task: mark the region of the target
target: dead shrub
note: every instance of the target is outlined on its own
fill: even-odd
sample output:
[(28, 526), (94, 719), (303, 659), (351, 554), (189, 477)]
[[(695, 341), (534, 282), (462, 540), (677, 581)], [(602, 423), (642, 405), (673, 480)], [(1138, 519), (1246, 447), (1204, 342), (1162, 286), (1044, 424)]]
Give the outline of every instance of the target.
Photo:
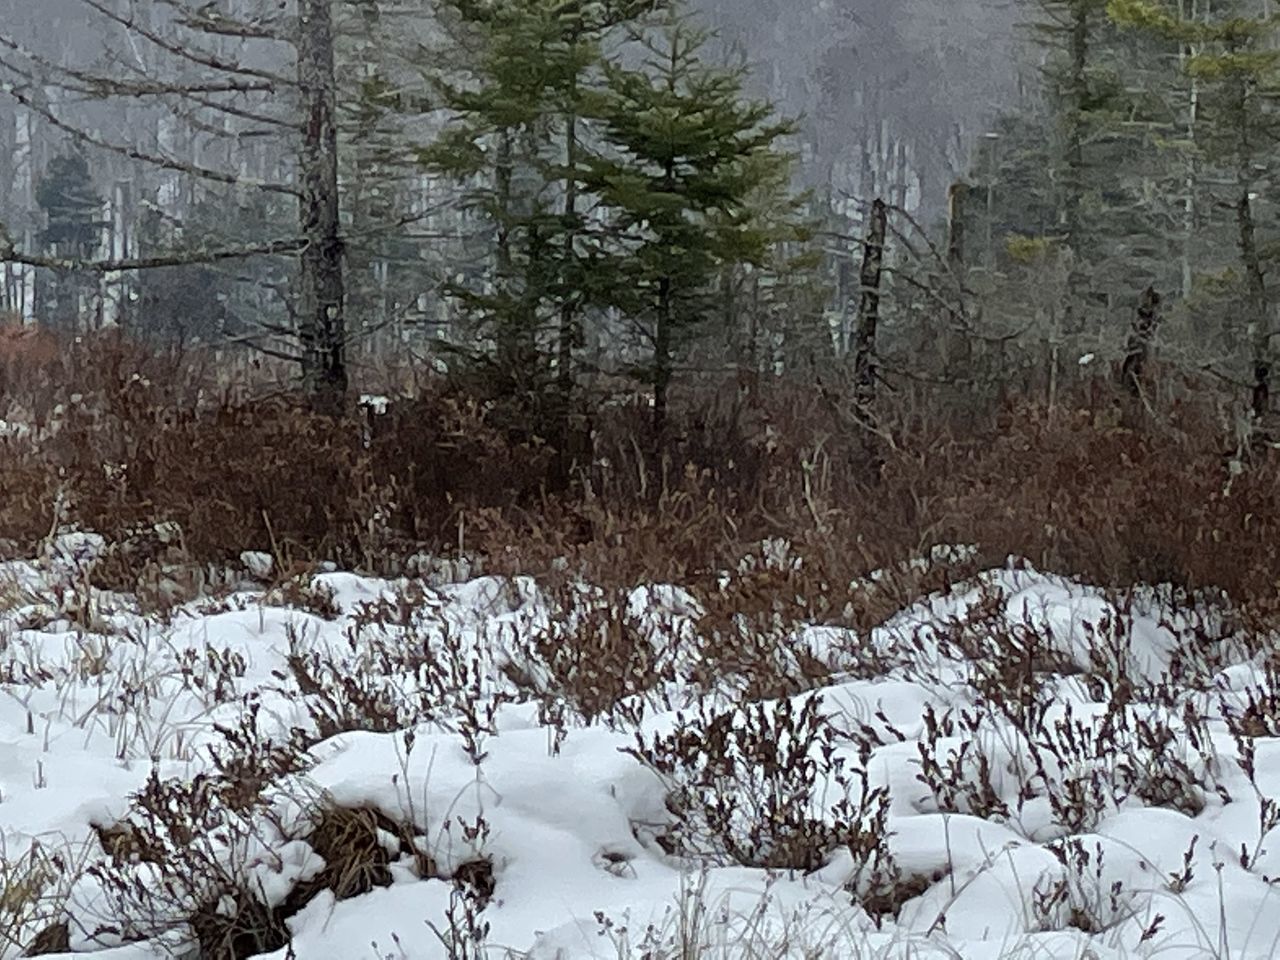
[(595, 591), (580, 584), (553, 586), (548, 598), (554, 614), (524, 642), (527, 647), (527, 665), (512, 664), (507, 671), (515, 683), (543, 701), (544, 718), (560, 717), (566, 706), (581, 723), (590, 724), (603, 718), (611, 724), (620, 719), (619, 712), (634, 719), (625, 702), (655, 693), (663, 683), (675, 681), (675, 646), (693, 642), (693, 638), (667, 631), (662, 624), (643, 625), (628, 610), (628, 591), (620, 590)]
[(26, 955), (54, 952), (61, 941), (60, 913), (65, 902), (69, 885), (75, 878), (78, 867), (65, 853), (34, 842), (30, 847), (15, 855), (0, 855), (0, 948), (26, 949)]
[[(783, 378), (763, 379), (748, 392), (710, 378), (684, 382), (673, 398), (668, 441), (659, 455), (647, 441), (643, 405), (599, 403), (582, 411), (585, 425), (568, 459), (526, 431), (512, 429), (481, 389), (423, 379), (415, 396), (391, 401), (383, 414), (361, 407), (336, 417), (319, 417), (289, 395), (264, 396), (220, 380), (208, 354), (149, 348), (112, 335), (65, 344), (56, 362), (14, 374), (7, 387), (14, 425), (0, 441), (0, 538), (28, 551), (53, 530), (77, 524), (124, 544), (157, 524), (180, 523), (182, 563), (226, 565), (246, 549), (268, 552), (283, 570), (324, 560), (371, 572), (398, 573), (415, 553), (482, 555), (494, 572), (569, 573), (606, 586), (680, 581), (714, 604), (719, 577), (766, 540), (784, 540), (804, 564), (797, 570), (752, 572), (730, 590), (745, 614), (872, 627), (888, 613), (968, 572), (965, 562), (900, 568), (940, 544), (972, 544), (986, 565), (1020, 554), (1041, 567), (1117, 588), (1163, 580), (1185, 590), (1225, 589), (1255, 624), (1277, 622), (1273, 570), (1280, 565), (1280, 486), (1273, 482), (1280, 452), (1259, 449), (1237, 470), (1208, 388), (1127, 428), (1099, 412), (1096, 396), (1067, 396), (1054, 411), (1012, 395), (1003, 405), (970, 405), (963, 417), (952, 417), (937, 398), (915, 390), (884, 402), (888, 435), (878, 472), (863, 470), (864, 443), (845, 416), (838, 388)], [(169, 563), (137, 549), (98, 576), (115, 587), (138, 582), (129, 568)]]
[(1045, 846), (1057, 858), (1063, 869), (1061, 876), (1045, 875), (1037, 881), (1032, 891), (1032, 914), (1038, 930), (1051, 931), (1073, 928), (1087, 934), (1098, 935), (1136, 917), (1140, 910), (1140, 897), (1136, 891), (1128, 890), (1120, 880), (1106, 882), (1104, 849), (1100, 843), (1089, 849), (1081, 839), (1073, 837)]
[(479, 753), (481, 740), (493, 730), (497, 711), (510, 697), (495, 686), (488, 653), (443, 620), (434, 619), (435, 609), (420, 589), (412, 589), (395, 602), (379, 601), (361, 606), (346, 632), (345, 646), (314, 648), (301, 627), (288, 624), (288, 671), (275, 674), (286, 695), (302, 695), (314, 728), (310, 735), (317, 740), (356, 730), (391, 733), (429, 723), (461, 735), (465, 749)]
[(887, 845), (887, 791), (869, 784), (865, 769), (872, 745), (863, 742), (860, 766), (837, 754), (838, 734), (820, 711), (820, 697), (807, 697), (800, 704), (785, 699), (774, 704), (758, 703), (718, 710), (703, 702), (691, 713), (677, 715), (677, 726), (670, 734), (636, 735), (636, 744), (628, 751), (662, 777), (668, 788), (668, 806), (673, 816), (662, 840), (671, 853), (710, 862), (789, 870), (815, 870), (837, 851), (847, 851), (857, 869), (856, 887), (862, 892), (876, 889), (892, 871)]
[(392, 853), (388, 849), (388, 838), (398, 838), (401, 828), (373, 809), (354, 809), (326, 803), (315, 818), (306, 838), (308, 844), (323, 859), (325, 866), (314, 877), (295, 888), (289, 899), (290, 903), (305, 904), (321, 889), (331, 890), (337, 900), (341, 900), (367, 893), (376, 888), (389, 886), (393, 880), (390, 868)]
[(266, 592), (262, 600), (263, 605), (286, 607), (304, 611), (326, 620), (335, 620), (342, 615), (342, 610), (336, 602), (334, 591), (322, 583), (317, 583), (310, 573), (304, 572), (287, 578)]
[(64, 920), (43, 928), (32, 940), (24, 955), (29, 957), (70, 952), (71, 946), (69, 924)]

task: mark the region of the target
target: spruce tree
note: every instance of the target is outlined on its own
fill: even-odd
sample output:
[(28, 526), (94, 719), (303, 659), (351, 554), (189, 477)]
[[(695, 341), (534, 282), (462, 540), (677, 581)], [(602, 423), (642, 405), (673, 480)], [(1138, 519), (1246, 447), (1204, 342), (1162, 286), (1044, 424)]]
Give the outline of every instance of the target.
[(496, 4), (460, 0), (445, 0), (442, 12), (460, 54), (470, 61), (431, 78), (451, 119), (440, 138), (419, 152), (427, 170), (465, 184), (464, 203), (486, 229), (493, 253), (490, 268), (474, 278), (461, 278), (450, 285), (449, 292), (459, 303), (481, 338), (493, 340), (493, 354), (474, 348), (464, 359), (491, 369), (494, 393), (525, 406), (538, 394), (542, 377), (537, 346), (546, 291), (544, 268), (545, 186), (530, 176), (534, 153), (545, 139), (548, 109), (545, 94), (545, 65), (537, 53), (547, 40), (547, 26), (533, 3), (522, 0)]
[(1086, 188), (1086, 142), (1090, 135), (1097, 98), (1100, 33), (1106, 22), (1105, 13), (1106, 0), (1037, 0), (1042, 15), (1034, 25), (1034, 30), (1049, 53), (1045, 68), (1048, 94), (1055, 105), (1060, 122), (1061, 140), (1059, 152), (1061, 193), (1059, 199), (1060, 222), (1069, 244), (1081, 251), (1084, 245), (1083, 228), (1083, 205)]
[[(1168, 50), (1118, 29), (1107, 15), (1107, 0), (1035, 0), (1040, 14), (1034, 28), (1047, 54), (1044, 70), (1044, 92), (1055, 130), (1049, 161), (1057, 208), (1057, 223), (1051, 235), (1071, 248), (1074, 266), (1068, 287), (1068, 315), (1079, 314), (1084, 309), (1113, 311), (1119, 303), (1127, 310), (1137, 293), (1152, 281), (1163, 287), (1174, 281), (1169, 268), (1168, 208), (1155, 200), (1181, 188), (1169, 179), (1169, 146), (1176, 134), (1177, 118), (1150, 89), (1166, 82)], [(1080, 315), (1071, 322), (1083, 332)]]
[(618, 28), (664, 5), (663, 0), (614, 0), (585, 4), (567, 0), (508, 0), (498, 3), (444, 0), (468, 61), (450, 74), (434, 78), (445, 107), (455, 118), (443, 136), (420, 154), (429, 169), (465, 183), (467, 203), (491, 229), (493, 268), (482, 283), (454, 284), (452, 292), (497, 347), (493, 356), (472, 355), (493, 365), (499, 392), (518, 398), (542, 434), (551, 434), (562, 454), (567, 443), (575, 376), (575, 350), (582, 341), (582, 317), (589, 305), (603, 299), (592, 290), (602, 281), (587, 233), (592, 229), (585, 195), (594, 138), (586, 104), (599, 91), (604, 48)]
[(709, 35), (679, 12), (671, 12), (657, 28), (635, 36), (644, 51), (639, 67), (613, 61), (605, 67), (605, 89), (592, 99), (603, 142), (600, 156), (590, 161), (589, 186), (612, 221), (613, 233), (609, 253), (616, 280), (604, 294), (640, 327), (649, 346), (649, 358), (642, 375), (654, 392), (653, 425), (655, 438), (661, 443), (677, 356), (694, 332), (715, 316), (716, 276), (726, 264), (765, 263), (777, 236), (765, 218), (753, 215), (752, 194), (784, 184), (790, 159), (778, 148), (793, 126), (777, 118), (772, 105), (743, 96), (744, 71), (704, 62)]
[[(73, 151), (52, 158), (36, 187), (35, 198), (44, 216), (46, 226), (41, 236), (45, 249), (56, 255), (71, 258), (88, 258), (97, 248), (103, 225), (101, 218), (103, 199), (95, 188), (86, 157), (81, 152)], [(78, 270), (41, 278), (40, 289), (44, 319), (66, 329), (75, 329), (82, 321), (81, 311), (94, 292), (94, 280)]]

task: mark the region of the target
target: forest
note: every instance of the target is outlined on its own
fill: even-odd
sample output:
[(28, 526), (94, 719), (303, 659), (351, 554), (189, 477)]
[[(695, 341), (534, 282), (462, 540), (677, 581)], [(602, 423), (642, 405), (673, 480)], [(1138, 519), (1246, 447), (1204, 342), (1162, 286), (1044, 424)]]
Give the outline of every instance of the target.
[[(186, 4), (63, 0), (35, 15), (12, 10), (5, 33), (1, 247), (13, 430), (43, 429), (56, 408), (66, 439), (79, 421), (100, 446), (101, 403), (65, 401), (105, 375), (93, 360), (115, 354), (109, 377), (126, 378), (146, 358), (152, 394), (133, 400), (145, 438), (121, 440), (91, 460), (192, 461), (194, 437), (220, 413), (268, 432), (292, 414), (355, 418), (321, 434), (358, 444), (339, 471), (377, 470), (393, 480), (345, 476), (334, 491), (381, 486), (392, 565), (420, 546), (452, 548), (460, 515), (476, 509), (528, 527), (527, 500), (540, 498), (570, 539), (596, 536), (558, 511), (634, 509), (648, 515), (676, 477), (706, 474), (737, 529), (786, 537), (816, 522), (812, 477), (822, 477), (825, 509), (870, 536), (849, 511), (904, 470), (930, 488), (894, 519), (876, 518), (890, 554), (946, 528), (951, 538), (1075, 565), (1041, 533), (983, 530), (991, 511), (954, 508), (984, 482), (960, 482), (953, 463), (988, 456), (1009, 422), (1061, 457), (1065, 443), (1171, 445), (1193, 451), (1227, 487), (1252, 482), (1269, 456), (1276, 306), (1268, 275), (1277, 250), (1273, 180), (1279, 27), (1266, 2), (1173, 3), (1076, 0), (904, 5), (899, 16), (831, 2), (798, 19), (764, 3), (440, 3)], [(148, 467), (106, 495), (89, 465), (91, 491), (61, 500), (101, 504), (116, 528), (193, 507), (159, 506), (182, 485)], [(330, 517), (366, 512), (368, 503), (310, 509), (284, 502), (278, 531), (307, 559), (366, 557)], [(269, 544), (261, 504), (209, 556)], [(19, 543), (48, 528), (46, 508), (7, 531)], [(148, 405), (186, 412), (200, 424), (150, 424)], [(446, 435), (468, 434), (463, 461)], [(260, 401), (292, 397), (290, 414)]]
[(0, 956), (347, 960), (679, 960), (1263, 958), (1280, 950), (1273, 891), (1280, 872), (1280, 440), (1275, 381), (1280, 315), (1280, 13), (1271, 0), (11, 0), (0, 3)]

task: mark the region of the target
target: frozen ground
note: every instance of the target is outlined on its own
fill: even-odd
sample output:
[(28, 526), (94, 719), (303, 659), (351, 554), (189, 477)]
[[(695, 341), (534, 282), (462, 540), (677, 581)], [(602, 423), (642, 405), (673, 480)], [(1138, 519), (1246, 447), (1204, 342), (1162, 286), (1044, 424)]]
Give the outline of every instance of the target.
[[(819, 624), (775, 637), (778, 674), (822, 667), (822, 685), (785, 701), (750, 704), (732, 671), (707, 678), (698, 603), (675, 586), (638, 589), (615, 608), (584, 586), (578, 614), (556, 613), (532, 582), (485, 579), (431, 588), (333, 573), (272, 593), (255, 587), (160, 618), (140, 616), (129, 599), (92, 590), (83, 573), (101, 545), (82, 535), (56, 541), (44, 557), (0, 569), (0, 836), (0, 957), (18, 956), (25, 945), (116, 958), (216, 955), (208, 930), (223, 930), (239, 956), (335, 960), (456, 957), (607, 958), (1262, 958), (1280, 954), (1280, 900), (1270, 878), (1280, 876), (1280, 708), (1263, 645), (1229, 635), (1212, 612), (1178, 613), (1154, 590), (1121, 612), (1097, 590), (1027, 570), (995, 570), (963, 589), (916, 604), (866, 636)], [(622, 625), (645, 643), (649, 689), (586, 721), (582, 692), (608, 660), (582, 639)], [(305, 757), (283, 747), (293, 737), (306, 746)]]

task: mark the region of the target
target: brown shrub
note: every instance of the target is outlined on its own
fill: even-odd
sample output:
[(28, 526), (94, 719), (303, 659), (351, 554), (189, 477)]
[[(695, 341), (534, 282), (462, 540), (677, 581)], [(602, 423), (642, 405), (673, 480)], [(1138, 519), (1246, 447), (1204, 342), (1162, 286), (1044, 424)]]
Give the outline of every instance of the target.
[[(17, 373), (1, 399), (37, 433), (0, 439), (0, 538), (26, 550), (61, 524), (78, 524), (120, 541), (160, 522), (177, 523), (188, 560), (223, 564), (247, 549), (269, 551), (282, 571), (323, 560), (370, 571), (398, 571), (414, 552), (482, 554), (492, 571), (583, 574), (611, 587), (665, 579), (689, 584), (714, 607), (721, 571), (731, 571), (767, 537), (787, 540), (796, 567), (731, 587), (732, 600), (748, 614), (837, 621), (866, 629), (913, 598), (1015, 553), (1047, 568), (1117, 587), (1153, 579), (1189, 589), (1218, 588), (1262, 606), (1275, 598), (1280, 503), (1276, 453), (1263, 451), (1233, 476), (1211, 394), (1143, 418), (1125, 415), (1095, 386), (1054, 410), (1016, 400), (954, 414), (919, 393), (887, 400), (879, 464), (867, 464), (865, 442), (832, 389), (778, 379), (747, 393), (730, 384), (689, 382), (680, 389), (661, 457), (646, 439), (647, 406), (632, 400), (584, 407), (585, 441), (569, 464), (536, 435), (516, 440), (485, 398), (430, 382), (412, 399), (393, 402), (385, 415), (360, 408), (337, 418), (319, 416), (286, 395), (232, 389), (212, 373), (208, 356), (151, 350), (115, 338), (75, 340), (56, 361)], [(974, 563), (890, 576), (871, 590), (853, 581), (949, 542), (980, 547)]]

